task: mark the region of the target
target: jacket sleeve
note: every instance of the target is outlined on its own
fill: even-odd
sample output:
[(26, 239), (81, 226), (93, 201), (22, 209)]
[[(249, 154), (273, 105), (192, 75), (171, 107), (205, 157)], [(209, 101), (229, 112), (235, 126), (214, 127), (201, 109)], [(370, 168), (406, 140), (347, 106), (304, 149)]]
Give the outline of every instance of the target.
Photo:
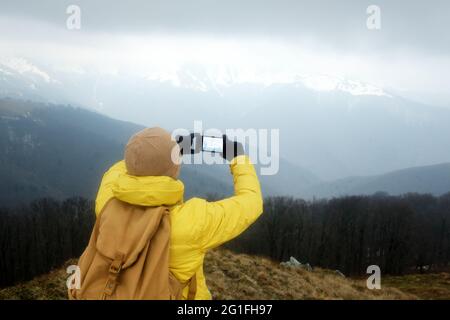
[(113, 197), (112, 186), (114, 182), (120, 174), (126, 173), (126, 169), (125, 162), (122, 160), (113, 165), (103, 176), (96, 199), (95, 204), (95, 212), (97, 217), (101, 211), (106, 203)]
[(202, 240), (202, 249), (207, 250), (218, 246), (236, 237), (249, 227), (261, 214), (263, 210), (263, 200), (259, 181), (254, 168), (247, 156), (238, 156), (231, 162), (230, 167), (234, 182), (234, 189), (235, 195), (226, 199), (214, 202), (207, 202), (205, 208), (206, 213)]

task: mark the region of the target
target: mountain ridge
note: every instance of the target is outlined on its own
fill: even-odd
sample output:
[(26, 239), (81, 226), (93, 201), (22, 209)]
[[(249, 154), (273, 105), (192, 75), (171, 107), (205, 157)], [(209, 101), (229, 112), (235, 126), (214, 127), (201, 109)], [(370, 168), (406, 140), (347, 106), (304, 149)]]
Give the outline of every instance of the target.
[[(3, 205), (20, 201), (24, 202), (41, 197), (52, 196), (59, 199), (72, 196), (94, 197), (103, 172), (116, 161), (123, 159), (123, 149), (130, 136), (144, 127), (130, 122), (119, 121), (79, 107), (61, 106), (11, 99), (0, 99), (0, 145), (4, 151), (0, 158), (3, 165), (0, 175), (2, 179), (0, 200)], [(328, 182), (322, 180), (309, 171), (282, 158), (279, 165), (279, 172), (272, 176), (259, 176), (264, 196), (273, 196), (284, 195), (309, 199), (316, 197), (330, 197), (351, 194), (370, 194), (382, 191), (397, 194), (412, 192), (431, 193), (437, 195), (450, 191), (450, 178), (447, 166), (426, 166), (432, 171), (420, 173), (420, 180), (414, 180), (414, 176), (420, 168), (410, 168), (403, 172), (405, 178), (399, 179), (395, 170), (385, 174), (366, 177), (349, 177)], [(218, 198), (233, 194), (231, 177), (228, 166), (184, 165), (180, 177), (185, 182), (186, 198), (196, 196)], [(260, 165), (256, 164), (255, 168), (259, 171)], [(399, 181), (406, 181), (399, 186)]]
[[(0, 172), (0, 201), (4, 205), (20, 201), (25, 203), (36, 198), (50, 196), (59, 199), (74, 196), (81, 196), (91, 199), (95, 196), (102, 174), (115, 162), (123, 159), (123, 151), (128, 138), (145, 127), (133, 123), (121, 121), (78, 107), (47, 104), (11, 99), (0, 99), (0, 146), (5, 152), (0, 155), (0, 161), (4, 164)], [(228, 166), (192, 165), (187, 164), (182, 167), (180, 178), (185, 183), (185, 197), (190, 198), (195, 196), (217, 198), (233, 195), (232, 179)], [(285, 161), (281, 159), (282, 165), (280, 171), (282, 175), (261, 177), (264, 195), (284, 194), (296, 185), (296, 180), (288, 179), (289, 175), (286, 169)], [(289, 165), (297, 171), (290, 174), (309, 184), (317, 181), (312, 174), (293, 165)]]
[[(104, 113), (113, 118), (122, 119), (150, 127), (158, 125), (169, 129), (180, 128), (191, 128), (195, 120), (202, 120), (203, 128), (232, 128), (280, 130), (280, 157), (297, 166), (309, 170), (322, 180), (334, 180), (355, 175), (367, 176), (415, 166), (450, 161), (450, 125), (450, 110), (410, 101), (385, 90), (380, 96), (379, 88), (368, 84), (361, 87), (373, 95), (358, 95), (362, 82), (314, 74), (308, 75), (280, 75), (271, 79), (266, 75), (235, 75), (235, 70), (212, 70), (213, 75), (208, 74), (207, 65), (184, 65), (179, 74), (189, 85), (172, 86), (170, 77), (146, 77), (148, 70), (142, 76), (118, 70), (107, 73), (94, 70), (63, 70), (47, 65), (41, 69), (60, 82), (47, 82), (40, 76), (27, 77), (28, 72), (17, 73), (14, 79), (0, 72), (0, 96), (5, 96), (9, 88), (15, 98), (80, 106)], [(200, 91), (191, 88), (197, 80), (207, 83), (212, 89)], [(356, 95), (347, 92), (350, 87)], [(36, 79), (41, 79), (41, 87)]]
[[(42, 197), (53, 197), (60, 199), (75, 196), (82, 196), (90, 199), (94, 198), (103, 173), (115, 162), (122, 159), (125, 144), (131, 135), (144, 128), (138, 125), (112, 119), (96, 113), (75, 107), (49, 105), (29, 102), (8, 100), (0, 100), (0, 146), (4, 151), (0, 156), (0, 161), (3, 165), (0, 171), (0, 204), (7, 205), (23, 203)], [(231, 185), (207, 176), (190, 168), (183, 168), (181, 177), (185, 182), (186, 197), (200, 195), (205, 196), (209, 193), (224, 193), (232, 191)], [(18, 109), (13, 108), (18, 102)], [(202, 190), (201, 185), (208, 186)]]
[(344, 196), (349, 195), (369, 195), (379, 192), (383, 192), (392, 195), (401, 195), (407, 193), (424, 193), (439, 196), (450, 192), (450, 162), (432, 165), (412, 167), (398, 170), (379, 175), (367, 176), (359, 176), (349, 177), (330, 182), (321, 183), (310, 188), (306, 192), (307, 197), (323, 197), (327, 198)]

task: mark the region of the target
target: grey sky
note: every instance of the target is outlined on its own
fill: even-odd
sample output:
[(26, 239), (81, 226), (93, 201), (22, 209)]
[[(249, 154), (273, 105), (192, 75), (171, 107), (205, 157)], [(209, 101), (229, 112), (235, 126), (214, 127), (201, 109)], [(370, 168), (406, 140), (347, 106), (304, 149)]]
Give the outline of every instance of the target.
[[(21, 0), (9, 1), (0, 0), (0, 25), (4, 46), (18, 46), (19, 41), (53, 42), (53, 46), (70, 42), (76, 46), (101, 48), (103, 42), (114, 42), (114, 37), (146, 37), (154, 34), (176, 36), (181, 38), (189, 36), (230, 39), (245, 42), (249, 39), (260, 39), (269, 42), (286, 43), (292, 50), (293, 57), (304, 48), (313, 53), (333, 55), (337, 59), (360, 62), (362, 66), (360, 77), (369, 82), (380, 83), (424, 100), (434, 97), (436, 103), (450, 106), (450, 97), (447, 89), (450, 85), (450, 74), (444, 74), (441, 70), (450, 70), (450, 37), (448, 19), (450, 12), (450, 1), (441, 0), (427, 1), (383, 0), (348, 0), (344, 1), (328, 0), (248, 0), (244, 1), (232, 0), (223, 1), (203, 0), (139, 0), (117, 1), (96, 0), (72, 1), (51, 0), (32, 1)], [(67, 35), (65, 24), (67, 17), (65, 10), (69, 4), (80, 5), (82, 12), (82, 29), (75, 35)], [(373, 3), (381, 8), (381, 30), (375, 31), (366, 29), (366, 8)], [(273, 54), (268, 59), (277, 58)], [(372, 69), (364, 65), (372, 64)], [(41, 29), (33, 27), (40, 24)]]
[[(448, 54), (450, 47), (450, 39), (448, 23), (448, 15), (450, 11), (450, 2), (445, 0), (421, 1), (393, 0), (346, 0), (342, 1), (330, 0), (248, 0), (244, 1), (234, 0), (223, 1), (201, 0), (133, 0), (123, 1), (89, 0), (79, 1), (43, 0), (30, 2), (26, 0), (5, 1), (1, 0), (1, 15), (16, 16), (45, 21), (63, 27), (66, 18), (65, 10), (69, 4), (77, 4), (82, 8), (84, 33), (93, 31), (129, 33), (164, 32), (187, 32), (221, 34), (232, 36), (251, 34), (295, 38), (305, 36), (315, 36), (338, 46), (350, 49), (362, 42), (368, 49), (375, 49), (404, 46), (422, 50)], [(382, 9), (382, 29), (377, 33), (368, 31), (365, 26), (366, 8), (373, 3)]]

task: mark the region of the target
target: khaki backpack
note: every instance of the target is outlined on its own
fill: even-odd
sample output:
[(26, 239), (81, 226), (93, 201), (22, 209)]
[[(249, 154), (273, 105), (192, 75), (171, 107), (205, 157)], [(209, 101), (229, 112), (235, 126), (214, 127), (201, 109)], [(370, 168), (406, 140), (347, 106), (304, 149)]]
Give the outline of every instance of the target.
[(187, 282), (181, 284), (169, 270), (169, 260), (170, 224), (169, 211), (167, 207), (146, 207), (131, 205), (113, 198), (106, 205), (97, 219), (88, 245), (78, 262), (81, 275), (81, 285), (79, 289), (69, 289), (69, 299), (143, 299), (162, 300), (182, 299), (182, 290), (189, 285), (188, 299), (194, 299), (196, 291), (196, 280), (195, 275)]

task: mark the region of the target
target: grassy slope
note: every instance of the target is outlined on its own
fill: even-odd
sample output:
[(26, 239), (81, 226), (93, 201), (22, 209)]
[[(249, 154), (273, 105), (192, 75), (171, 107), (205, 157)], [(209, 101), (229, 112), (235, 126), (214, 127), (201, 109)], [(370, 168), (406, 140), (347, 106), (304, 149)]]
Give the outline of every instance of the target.
[(450, 300), (450, 273), (444, 273), (424, 274), (411, 274), (411, 275), (387, 277), (382, 280), (384, 284), (395, 287), (403, 291), (417, 296), (421, 299), (437, 299)]
[(385, 287), (380, 290), (367, 290), (365, 281), (342, 278), (331, 271), (317, 268), (312, 272), (301, 269), (280, 266), (279, 264), (264, 258), (232, 253), (228, 251), (218, 250), (209, 253), (205, 262), (205, 270), (207, 274), (207, 282), (214, 299), (416, 299), (414, 295), (404, 293), (394, 288)]
[[(434, 298), (432, 291), (426, 292), (425, 286), (431, 287), (426, 278), (417, 281), (424, 281), (424, 285), (418, 286), (416, 291), (407, 288), (403, 291), (393, 288), (396, 287), (404, 289), (402, 277), (392, 277), (382, 283), (382, 290), (368, 290), (365, 286), (365, 281), (339, 277), (329, 270), (316, 269), (312, 272), (280, 266), (279, 264), (264, 258), (232, 253), (225, 250), (216, 250), (209, 253), (205, 260), (205, 270), (208, 285), (215, 299), (405, 299)], [(0, 290), (0, 299), (66, 299), (65, 281), (67, 276), (64, 267), (28, 282)], [(450, 293), (449, 277), (447, 273), (445, 283), (435, 294), (448, 298)], [(66, 263), (66, 266), (75, 263), (74, 259)], [(433, 280), (437, 282), (443, 280), (439, 277)]]

